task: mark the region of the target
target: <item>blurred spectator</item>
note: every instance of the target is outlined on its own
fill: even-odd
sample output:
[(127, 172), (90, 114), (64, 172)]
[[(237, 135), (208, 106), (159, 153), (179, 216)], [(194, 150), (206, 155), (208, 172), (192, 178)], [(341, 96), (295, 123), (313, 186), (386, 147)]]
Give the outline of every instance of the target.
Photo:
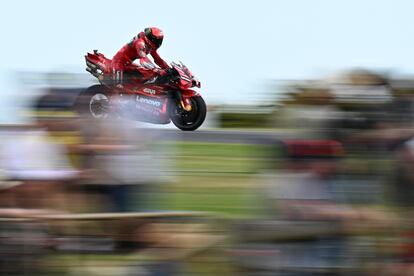
[(411, 208), (414, 207), (414, 139), (411, 139), (403, 144), (398, 150), (396, 156), (396, 169), (394, 175), (393, 187), (394, 195), (394, 202), (398, 205), (402, 207), (407, 207)]
[(64, 200), (61, 198), (64, 186), (63, 181), (74, 179), (77, 173), (70, 165), (66, 155), (65, 147), (51, 140), (47, 132), (49, 127), (43, 119), (39, 119), (37, 124), (32, 126), (22, 126), (17, 128), (6, 130), (1, 133), (3, 142), (1, 146), (1, 161), (7, 179), (11, 181), (20, 181), (24, 183), (15, 188), (17, 194), (16, 198), (15, 207), (34, 208), (64, 208)]
[(241, 246), (241, 260), (249, 267), (254, 267), (259, 271), (276, 271), (282, 275), (325, 275), (357, 268), (355, 252), (350, 249), (350, 243), (344, 234), (353, 229), (357, 229), (368, 223), (370, 230), (390, 225), (388, 214), (378, 210), (365, 208), (354, 208), (340, 200), (343, 191), (338, 190), (337, 176), (341, 168), (341, 160), (344, 155), (343, 145), (335, 141), (321, 140), (296, 140), (283, 142), (283, 147), (287, 157), (283, 159), (278, 169), (263, 175), (263, 190), (269, 217), (264, 221), (251, 222), (251, 226), (242, 228), (251, 234), (241, 234), (256, 243), (249, 242)]
[(297, 93), (294, 101), (286, 103), (277, 114), (276, 120), (281, 127), (289, 129), (294, 129), (301, 132), (301, 137), (316, 138), (328, 138), (332, 135), (333, 127), (332, 123), (342, 117), (343, 115), (337, 107), (333, 103), (333, 96), (330, 91), (322, 88), (315, 88), (311, 89), (304, 89)]
[(82, 183), (89, 193), (103, 196), (99, 202), (99, 209), (105, 211), (118, 211), (118, 212), (143, 210), (149, 206), (146, 206), (146, 192), (147, 186), (159, 181), (158, 177), (160, 168), (153, 147), (155, 142), (150, 131), (137, 127), (140, 125), (135, 122), (123, 119), (116, 119), (110, 118), (103, 120), (96, 120), (86, 116), (81, 119), (81, 132), (83, 139), (83, 144), (71, 148), (83, 155), (82, 162), (83, 178)]
[(0, 217), (6, 218), (0, 225), (0, 273), (7, 275), (40, 275), (45, 273), (43, 263), (47, 248), (51, 245), (51, 239), (47, 232), (48, 228), (44, 223), (29, 221), (13, 221), (13, 219), (28, 218), (39, 215), (59, 213), (67, 209), (67, 200), (65, 192), (65, 184), (77, 177), (77, 171), (72, 168), (66, 156), (66, 147), (52, 140), (49, 134), (56, 122), (52, 118), (38, 116), (35, 124), (31, 125), (10, 126), (4, 127), (0, 130), (0, 135), (2, 142), (0, 146), (0, 169), (2, 176), (0, 187), (1, 206), (0, 211)]
[[(335, 179), (335, 175), (338, 171), (340, 159), (343, 155), (343, 147), (335, 141), (285, 141), (286, 152), (289, 158), (283, 165), (284, 169), (277, 174), (274, 174), (264, 182), (266, 194), (276, 211), (279, 219), (290, 221), (313, 221), (340, 225), (343, 221), (347, 221), (359, 218), (359, 214), (354, 212), (348, 207), (335, 204), (334, 187), (332, 183)], [(286, 262), (281, 265), (293, 270), (297, 269), (305, 273), (310, 273), (306, 270), (317, 270), (325, 272), (331, 272), (347, 265), (347, 249), (346, 242), (342, 237), (315, 237), (307, 241), (292, 243), (286, 246), (287, 251), (280, 254), (288, 254), (283, 258)]]

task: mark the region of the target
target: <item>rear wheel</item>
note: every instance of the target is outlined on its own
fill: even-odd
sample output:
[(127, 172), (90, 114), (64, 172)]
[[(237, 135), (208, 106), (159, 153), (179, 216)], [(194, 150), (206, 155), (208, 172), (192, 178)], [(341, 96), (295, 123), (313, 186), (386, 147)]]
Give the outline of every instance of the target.
[(170, 117), (175, 126), (180, 129), (184, 131), (191, 131), (195, 130), (200, 127), (203, 123), (206, 117), (207, 109), (205, 102), (201, 96), (198, 96), (190, 98), (190, 103), (192, 108), (191, 111), (186, 111), (181, 108), (175, 101), (171, 101), (171, 103), (169, 107), (169, 111)]
[(80, 94), (76, 102), (76, 106), (75, 107), (78, 112), (82, 114), (87, 114), (91, 115), (94, 119), (104, 119), (109, 117), (111, 108), (110, 101), (110, 96), (109, 89), (104, 86), (100, 85), (95, 85), (88, 88)]

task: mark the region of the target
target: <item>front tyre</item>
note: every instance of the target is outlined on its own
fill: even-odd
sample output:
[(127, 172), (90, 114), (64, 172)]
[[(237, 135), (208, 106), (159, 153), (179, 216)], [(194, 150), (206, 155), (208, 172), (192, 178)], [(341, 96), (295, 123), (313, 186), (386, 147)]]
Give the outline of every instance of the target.
[(201, 96), (197, 96), (190, 98), (191, 107), (192, 107), (191, 111), (186, 111), (181, 108), (175, 101), (171, 101), (169, 107), (169, 111), (170, 117), (174, 125), (178, 128), (184, 131), (191, 131), (195, 130), (200, 127), (203, 123), (205, 119), (207, 111), (206, 103)]

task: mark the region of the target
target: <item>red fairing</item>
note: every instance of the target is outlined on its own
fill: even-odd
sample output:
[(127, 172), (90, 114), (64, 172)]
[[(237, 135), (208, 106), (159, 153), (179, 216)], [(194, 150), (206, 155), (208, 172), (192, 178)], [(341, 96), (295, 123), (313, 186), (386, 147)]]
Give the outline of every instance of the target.
[(201, 96), (201, 94), (193, 90), (189, 89), (187, 90), (185, 90), (181, 91), (182, 97), (185, 98), (191, 98), (197, 96)]
[(87, 54), (85, 57), (86, 61), (91, 63), (97, 66), (101, 70), (105, 73), (107, 73), (111, 72), (111, 65), (112, 61), (104, 56), (104, 55), (100, 53), (96, 53), (92, 54), (93, 53), (87, 53)]

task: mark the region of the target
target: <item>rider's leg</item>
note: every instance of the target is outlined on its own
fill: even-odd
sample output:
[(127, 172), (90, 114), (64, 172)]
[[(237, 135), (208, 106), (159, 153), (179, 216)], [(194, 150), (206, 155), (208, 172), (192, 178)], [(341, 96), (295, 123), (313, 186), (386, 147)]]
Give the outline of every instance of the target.
[(166, 71), (159, 69), (155, 69), (157, 70), (147, 68), (142, 66), (131, 65), (131, 67), (127, 69), (139, 73), (144, 81), (153, 80), (155, 81), (153, 82), (159, 84), (163, 84), (165, 83), (169, 80), (169, 76)]
[(133, 64), (128, 65), (121, 68), (123, 70), (117, 69), (120, 67), (114, 67), (114, 79), (116, 85), (124, 85), (127, 83), (131, 82), (134, 78), (139, 80), (146, 81), (154, 79), (157, 84), (162, 84), (167, 82), (169, 78), (168, 74), (164, 70), (156, 71), (152, 70), (144, 67)]
[(129, 64), (125, 67), (124, 71), (123, 78), (124, 83), (127, 83), (132, 82), (133, 79), (140, 81), (145, 81), (153, 77), (153, 72), (150, 70), (144, 68), (135, 64)]
[(138, 70), (128, 70), (124, 72), (123, 76), (123, 80), (125, 84), (128, 83), (132, 83), (134, 79), (140, 81), (141, 81), (145, 78), (144, 77)]

